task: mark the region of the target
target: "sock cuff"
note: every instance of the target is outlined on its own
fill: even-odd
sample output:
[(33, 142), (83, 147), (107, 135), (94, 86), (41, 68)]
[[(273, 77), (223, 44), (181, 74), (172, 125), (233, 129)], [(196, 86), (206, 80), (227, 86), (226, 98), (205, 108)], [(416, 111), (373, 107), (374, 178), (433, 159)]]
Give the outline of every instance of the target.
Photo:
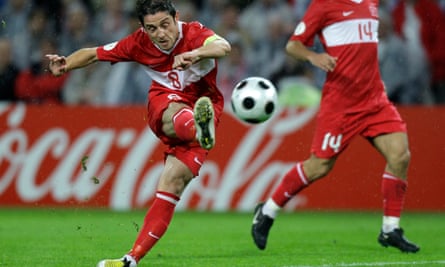
[(180, 109), (173, 115), (173, 121), (176, 121), (180, 115), (181, 116), (184, 112), (187, 112), (192, 115), (193, 118), (193, 110), (189, 107), (184, 107)]
[(296, 167), (296, 170), (300, 179), (304, 184), (304, 185), (308, 185), (310, 183), (308, 179), (307, 178), (306, 174), (304, 173), (303, 166), (302, 162), (298, 162), (295, 167)]
[(383, 177), (384, 179), (399, 180), (405, 182), (407, 181), (405, 180), (400, 178), (394, 175), (387, 172), (384, 172)]
[(164, 200), (171, 203), (175, 205), (179, 202), (180, 198), (176, 195), (168, 192), (158, 191), (156, 193), (156, 198)]
[(182, 140), (187, 141), (191, 141), (195, 140), (196, 130), (194, 122), (193, 110), (188, 107), (183, 107), (173, 115), (172, 120), (174, 129), (177, 137)]

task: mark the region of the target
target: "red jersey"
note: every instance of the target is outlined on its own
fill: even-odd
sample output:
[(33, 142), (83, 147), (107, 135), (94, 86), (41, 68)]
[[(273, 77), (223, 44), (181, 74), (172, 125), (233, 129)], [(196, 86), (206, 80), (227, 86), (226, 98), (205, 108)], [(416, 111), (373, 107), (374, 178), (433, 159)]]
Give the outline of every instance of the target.
[(333, 72), (328, 72), (322, 93), (321, 111), (332, 112), (338, 111), (347, 113), (368, 110), (373, 110), (388, 102), (383, 83), (380, 76), (377, 53), (378, 39), (378, 0), (313, 0), (306, 13), (296, 28), (289, 40), (297, 40), (308, 46), (312, 46), (315, 36), (318, 36), (326, 52), (330, 55), (337, 58), (337, 64)]
[(121, 40), (98, 48), (97, 53), (99, 61), (108, 61), (112, 63), (127, 61), (134, 61), (146, 66), (147, 73), (153, 81), (150, 90), (150, 95), (156, 95), (164, 93), (178, 95), (188, 100), (193, 104), (200, 96), (209, 96), (214, 104), (222, 108), (223, 102), (223, 97), (216, 85), (217, 64), (215, 58), (203, 59), (196, 63), (186, 70), (182, 71), (173, 69), (174, 56), (201, 47), (207, 38), (214, 35), (215, 33), (198, 22), (187, 23), (179, 21), (179, 37), (172, 49), (168, 51), (164, 51), (156, 46), (142, 28), (139, 29), (132, 34)]

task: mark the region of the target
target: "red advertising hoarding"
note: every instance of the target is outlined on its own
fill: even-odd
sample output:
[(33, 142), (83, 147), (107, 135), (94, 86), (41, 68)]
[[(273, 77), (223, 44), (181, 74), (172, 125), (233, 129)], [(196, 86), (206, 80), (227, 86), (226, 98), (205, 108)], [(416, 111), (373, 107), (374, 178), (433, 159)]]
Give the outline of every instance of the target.
[[(151, 203), (159, 176), (163, 167), (163, 146), (146, 126), (144, 106), (119, 107), (80, 107), (13, 105), (2, 104), (0, 108), (0, 206), (18, 206), (23, 207), (48, 206), (105, 207), (120, 210), (144, 207)], [(252, 126), (241, 123), (228, 112), (224, 113), (217, 134), (217, 145), (211, 152), (198, 177), (194, 179), (182, 196), (178, 209), (216, 211), (236, 210), (250, 212), (257, 202), (265, 199), (277, 184), (284, 173), (299, 160), (304, 160), (308, 156), (317, 109), (288, 109), (282, 111), (267, 123)], [(357, 137), (346, 151), (340, 157), (331, 173), (302, 192), (287, 205), (286, 209), (377, 210), (381, 208), (380, 184), (385, 162), (366, 140)], [(412, 157), (409, 173), (409, 188), (405, 206), (407, 210), (445, 211), (445, 199), (442, 194), (445, 187), (445, 134), (445, 107), (399, 107), (400, 111), (408, 126)]]

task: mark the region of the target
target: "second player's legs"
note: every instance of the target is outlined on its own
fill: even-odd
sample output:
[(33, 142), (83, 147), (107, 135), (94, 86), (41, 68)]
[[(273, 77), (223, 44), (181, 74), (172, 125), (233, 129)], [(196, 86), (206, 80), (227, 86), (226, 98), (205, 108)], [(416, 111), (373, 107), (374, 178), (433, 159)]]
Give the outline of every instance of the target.
[(405, 238), (403, 229), (399, 226), (407, 189), (408, 185), (407, 180), (407, 172), (410, 159), (410, 155), (407, 134), (403, 132), (396, 132), (394, 133), (381, 135), (373, 139), (373, 143), (379, 152), (383, 155), (387, 162), (383, 176), (382, 183), (383, 211), (383, 219), (381, 232), (378, 238), (378, 242), (385, 247), (392, 246), (397, 248), (403, 252), (417, 252), (420, 248), (415, 244), (409, 241)]

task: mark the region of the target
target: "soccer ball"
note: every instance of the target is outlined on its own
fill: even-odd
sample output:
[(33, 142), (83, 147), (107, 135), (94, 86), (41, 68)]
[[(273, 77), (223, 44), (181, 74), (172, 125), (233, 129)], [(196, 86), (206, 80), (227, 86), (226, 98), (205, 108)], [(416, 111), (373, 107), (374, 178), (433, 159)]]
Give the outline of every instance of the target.
[(235, 115), (244, 122), (255, 124), (263, 122), (269, 119), (277, 108), (277, 91), (272, 82), (267, 79), (260, 77), (248, 77), (248, 78), (241, 80), (235, 87), (232, 93), (231, 100), (232, 109)]

